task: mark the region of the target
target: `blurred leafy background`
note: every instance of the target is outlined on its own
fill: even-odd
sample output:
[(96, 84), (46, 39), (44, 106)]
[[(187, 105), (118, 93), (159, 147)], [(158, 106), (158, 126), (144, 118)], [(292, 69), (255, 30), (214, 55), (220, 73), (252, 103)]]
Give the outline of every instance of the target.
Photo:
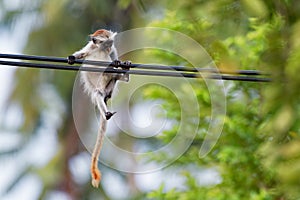
[[(205, 135), (205, 127), (209, 125), (210, 105), (209, 95), (204, 83), (200, 83), (196, 92), (201, 109), (199, 131), (193, 143), (186, 153), (168, 168), (163, 170), (164, 179), (157, 184), (154, 175), (150, 174), (139, 179), (133, 174), (120, 173), (107, 168), (106, 172), (112, 171), (114, 182), (103, 181), (100, 190), (91, 188), (88, 173), (77, 178), (76, 171), (89, 171), (88, 167), (80, 167), (82, 163), (89, 163), (89, 156), (80, 141), (73, 122), (71, 105), (72, 101), (72, 91), (76, 73), (59, 71), (28, 69), (16, 69), (13, 74), (5, 105), (1, 112), (1, 141), (0, 158), (1, 176), (6, 178), (1, 180), (1, 199), (12, 199), (25, 190), (24, 199), (28, 193), (35, 194), (28, 199), (206, 199), (234, 199), (277, 200), (300, 199), (300, 117), (299, 94), (300, 80), (297, 75), (300, 69), (300, 3), (296, 0), (192, 0), (188, 1), (170, 0), (114, 0), (110, 1), (94, 0), (1, 0), (0, 5), (0, 32), (11, 40), (18, 40), (19, 52), (28, 54), (65, 57), (85, 44), (88, 34), (99, 28), (105, 28), (120, 32), (131, 28), (152, 26), (166, 28), (182, 32), (199, 42), (208, 52), (220, 69), (256, 69), (271, 73), (274, 81), (270, 83), (256, 83), (226, 82), (227, 106), (227, 114), (222, 135), (213, 150), (204, 159), (199, 159), (198, 152)], [(159, 99), (170, 113), (167, 118), (175, 121), (180, 119), (180, 113), (176, 112), (177, 101), (155, 86), (149, 86), (143, 93), (143, 99)], [(151, 59), (166, 64), (180, 64), (180, 60), (161, 51)], [(176, 126), (154, 140), (167, 143), (172, 140)], [(4, 48), (10, 46), (12, 41), (0, 44), (2, 53), (10, 52)], [(144, 58), (127, 56), (129, 60), (147, 62)], [(205, 173), (213, 176), (212, 181), (204, 182)], [(156, 184), (144, 187), (149, 177)], [(151, 158), (160, 163), (161, 158)], [(3, 68), (0, 73), (9, 69)], [(117, 142), (122, 143), (122, 138)]]

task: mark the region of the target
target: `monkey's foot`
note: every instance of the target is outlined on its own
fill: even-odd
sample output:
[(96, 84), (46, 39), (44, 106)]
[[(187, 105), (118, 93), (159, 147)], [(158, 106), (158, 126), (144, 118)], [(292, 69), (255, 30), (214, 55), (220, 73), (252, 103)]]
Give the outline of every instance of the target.
[(68, 64), (73, 65), (75, 62), (75, 56), (71, 55), (72, 56), (68, 56)]
[(117, 112), (107, 112), (105, 113), (106, 119), (107, 120), (108, 120)]

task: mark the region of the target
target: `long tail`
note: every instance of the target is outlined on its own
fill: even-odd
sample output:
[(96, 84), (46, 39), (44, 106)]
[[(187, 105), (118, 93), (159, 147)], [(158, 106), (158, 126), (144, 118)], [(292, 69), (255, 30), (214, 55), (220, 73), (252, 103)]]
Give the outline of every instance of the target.
[(101, 109), (100, 111), (100, 125), (98, 131), (97, 139), (94, 148), (91, 161), (91, 168), (92, 184), (94, 187), (98, 187), (101, 179), (101, 173), (98, 167), (98, 158), (100, 154), (103, 142), (104, 137), (106, 130), (107, 122), (106, 120), (101, 113)]

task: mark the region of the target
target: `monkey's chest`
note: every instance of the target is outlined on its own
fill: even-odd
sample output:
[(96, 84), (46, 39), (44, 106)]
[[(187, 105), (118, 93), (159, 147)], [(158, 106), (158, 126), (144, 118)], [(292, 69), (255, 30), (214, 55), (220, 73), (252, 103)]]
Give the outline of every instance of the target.
[[(115, 75), (111, 73), (84, 72), (82, 72), (83, 78), (83, 80), (88, 88), (86, 89), (91, 90), (97, 89), (103, 91), (103, 92), (107, 90), (107, 85), (111, 84), (112, 80), (114, 80), (114, 77)], [(109, 55), (102, 52), (97, 51), (90, 55), (86, 57), (87, 60), (104, 61), (111, 61), (111, 59)], [(83, 67), (94, 67), (96, 66), (87, 65), (83, 65)], [(100, 67), (99, 65), (99, 68), (105, 69), (105, 67)]]

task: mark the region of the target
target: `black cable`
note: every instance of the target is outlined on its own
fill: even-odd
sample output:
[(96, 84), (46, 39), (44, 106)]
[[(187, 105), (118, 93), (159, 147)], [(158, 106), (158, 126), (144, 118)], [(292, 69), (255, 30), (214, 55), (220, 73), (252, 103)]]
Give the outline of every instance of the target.
[[(130, 68), (148, 69), (153, 70), (172, 70), (188, 72), (199, 72), (214, 73), (243, 75), (253, 76), (262, 75), (270, 75), (256, 70), (245, 70), (231, 71), (227, 71), (219, 70), (211, 68), (190, 68), (182, 66), (169, 66), (165, 65), (145, 64), (137, 64), (131, 63)], [(55, 62), (62, 63), (66, 63), (68, 62), (67, 58), (51, 57), (41, 56), (27, 55), (5, 54), (0, 54), (0, 58), (18, 59), (27, 60), (38, 61)], [(77, 64), (86, 64), (99, 66), (106, 67), (112, 64), (110, 63), (112, 62), (86, 60), (76, 59), (75, 62)], [(122, 64), (121, 63), (120, 67), (126, 67), (126, 65)]]
[[(246, 76), (233, 76), (217, 74), (211, 75), (191, 73), (171, 72), (150, 71), (142, 70), (125, 70), (110, 68), (88, 67), (82, 67), (71, 65), (58, 65), (38, 63), (19, 62), (9, 61), (1, 61), (0, 59), (0, 65), (5, 65), (22, 67), (26, 67), (44, 69), (68, 70), (73, 71), (87, 71), (94, 72), (117, 73), (125, 73), (138, 75), (159, 76), (179, 77), (194, 78), (202, 78), (222, 80), (246, 81), (257, 82), (269, 82), (272, 80), (269, 78), (258, 77)], [(107, 63), (110, 64), (110, 62)], [(201, 76), (203, 75), (204, 77)]]

